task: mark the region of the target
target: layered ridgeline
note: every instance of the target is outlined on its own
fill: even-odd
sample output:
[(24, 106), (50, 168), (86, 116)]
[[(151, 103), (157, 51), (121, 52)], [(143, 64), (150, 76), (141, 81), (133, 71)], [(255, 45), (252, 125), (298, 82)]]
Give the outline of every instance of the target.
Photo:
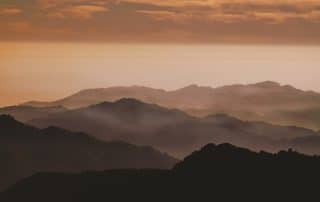
[(219, 113), (225, 113), (243, 120), (262, 121), (284, 125), (293, 125), (320, 130), (320, 94), (313, 92), (300, 90), (288, 85), (283, 86), (277, 83), (268, 81), (260, 83), (245, 85), (232, 85), (215, 88), (193, 85), (173, 91), (168, 91), (143, 87), (114, 87), (102, 89), (94, 89), (84, 90), (63, 99), (52, 102), (33, 102), (25, 103), (24, 105), (40, 107), (57, 106), (62, 106), (73, 109), (78, 108), (85, 107), (107, 101), (111, 102), (124, 98), (134, 98), (149, 103), (153, 103), (170, 108), (176, 108), (185, 111), (192, 115), (204, 117), (208, 115)]
[(88, 170), (100, 170), (120, 168), (171, 168), (177, 160), (165, 154), (159, 152), (149, 147), (140, 147), (121, 142), (105, 142), (97, 140), (83, 133), (76, 133), (55, 127), (51, 127), (44, 129), (38, 129), (18, 122), (9, 116), (1, 115), (0, 121), (0, 190), (20, 179), (31, 175), (37, 172), (76, 172)]
[(289, 127), (273, 125), (261, 122), (250, 122), (244, 121), (225, 115), (221, 114), (209, 116), (202, 118), (193, 117), (179, 110), (168, 109), (157, 105), (144, 103), (134, 99), (122, 99), (115, 102), (105, 102), (95, 105), (87, 107), (50, 115), (46, 117), (30, 121), (29, 124), (42, 128), (50, 126), (56, 126), (70, 130), (86, 132), (101, 140), (120, 140), (140, 145), (148, 145), (177, 157), (182, 158), (189, 153), (203, 145), (210, 142), (221, 143), (227, 142), (255, 150), (264, 150), (274, 152), (284, 149), (293, 148), (305, 153), (312, 154), (320, 154), (320, 138), (319, 134), (312, 130), (296, 127)]
[(307, 200), (317, 197), (317, 184), (320, 179), (320, 156), (307, 156), (291, 151), (284, 151), (274, 154), (263, 152), (256, 153), (243, 148), (239, 148), (229, 144), (218, 145), (210, 144), (193, 153), (180, 162), (171, 170), (117, 170), (101, 172), (86, 172), (77, 174), (45, 173), (37, 174), (21, 181), (0, 195), (0, 200), (4, 202), (28, 201), (39, 202), (58, 202), (124, 201), (201, 201), (211, 199), (215, 201), (256, 201), (262, 198), (267, 201), (278, 200)]
[(67, 109), (61, 106), (43, 107), (36, 107), (19, 105), (17, 106), (12, 106), (0, 108), (0, 115), (8, 115), (8, 114), (12, 116), (17, 120), (18, 120), (22, 122), (26, 122), (36, 118), (40, 118), (45, 117), (51, 114), (62, 112), (66, 111)]

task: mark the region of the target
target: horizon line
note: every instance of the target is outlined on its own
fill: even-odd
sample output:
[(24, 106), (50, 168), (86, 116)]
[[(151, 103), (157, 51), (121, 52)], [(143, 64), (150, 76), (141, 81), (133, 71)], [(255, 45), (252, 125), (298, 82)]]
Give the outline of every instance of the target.
[(258, 82), (238, 83), (234, 83), (223, 85), (211, 86), (201, 85), (194, 83), (192, 83), (188, 85), (184, 85), (183, 87), (171, 89), (160, 88), (149, 86), (136, 84), (130, 85), (111, 85), (106, 87), (86, 88), (78, 90), (73, 93), (69, 93), (68, 95), (52, 100), (45, 100), (47, 101), (39, 100), (31, 100), (11, 105), (4, 106), (0, 106), (1, 107), (17, 106), (31, 102), (54, 102), (82, 92), (84, 91), (97, 90), (104, 90), (112, 88), (144, 88), (162, 91), (167, 92), (173, 92), (184, 89), (189, 87), (208, 88), (212, 89), (212, 90), (225, 87), (240, 86), (244, 87), (247, 86), (251, 86), (268, 83), (271, 84), (275, 84), (279, 86), (280, 87), (290, 87), (300, 91), (320, 94), (320, 92), (313, 90), (305, 90), (301, 89), (289, 84), (281, 82), (270, 80), (266, 80)]

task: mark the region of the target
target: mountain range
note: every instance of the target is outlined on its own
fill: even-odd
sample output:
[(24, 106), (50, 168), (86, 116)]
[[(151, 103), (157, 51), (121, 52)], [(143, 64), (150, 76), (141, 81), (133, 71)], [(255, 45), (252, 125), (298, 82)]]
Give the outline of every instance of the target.
[[(23, 180), (10, 190), (19, 197), (30, 192), (34, 198), (33, 188), (42, 190), (44, 194), (53, 194), (49, 189), (62, 183), (75, 188), (63, 194), (72, 197), (81, 189), (88, 188), (88, 184), (98, 188), (98, 197), (103, 184), (115, 193), (121, 194), (120, 188), (113, 185), (124, 185), (124, 190), (129, 191), (129, 186), (138, 186), (128, 192), (134, 196), (140, 186), (154, 194), (159, 194), (148, 189), (147, 184), (167, 186), (169, 179), (169, 184), (180, 186), (191, 184), (184, 179), (190, 179), (195, 171), (195, 183), (202, 183), (196, 180), (209, 176), (226, 187), (235, 181), (243, 181), (241, 173), (248, 177), (250, 171), (257, 179), (262, 175), (281, 177), (286, 170), (275, 171), (279, 168), (286, 169), (289, 174), (286, 179), (295, 175), (298, 169), (307, 171), (296, 165), (314, 166), (311, 173), (319, 167), (319, 158), (305, 155), (320, 155), (320, 135), (317, 131), (320, 121), (320, 93), (298, 90), (291, 86), (284, 86), (274, 82), (263, 82), (255, 84), (226, 86), (215, 88), (192, 85), (175, 91), (168, 91), (137, 86), (129, 87), (115, 87), (103, 89), (88, 89), (55, 102), (30, 102), (15, 106), (0, 108), (0, 166), (0, 190), (23, 178), (39, 172), (52, 172), (48, 174), (42, 174)], [(219, 176), (211, 174), (212, 170), (216, 173), (224, 173), (229, 177), (226, 182)], [(48, 188), (38, 188), (40, 182), (46, 184), (50, 181)], [(111, 169), (144, 169), (142, 170), (121, 170), (96, 172)], [(214, 143), (219, 145), (210, 144), (196, 152), (192, 152), (207, 143)], [(63, 186), (54, 194), (60, 194), (68, 188)], [(148, 169), (168, 169), (176, 165), (173, 170), (144, 170)], [(94, 190), (90, 188), (87, 197), (92, 195)], [(290, 167), (284, 164), (296, 167), (291, 173)], [(79, 173), (87, 170), (94, 170), (94, 172)], [(30, 190), (24, 187), (30, 182)], [(257, 168), (257, 173), (252, 172), (252, 168)], [(61, 174), (71, 172), (80, 174)], [(289, 152), (278, 152), (290, 149)], [(292, 152), (292, 149), (303, 154)], [(178, 159), (184, 159), (178, 163)], [(262, 179), (269, 183), (267, 179)], [(74, 185), (78, 182), (79, 186)]]
[(192, 85), (173, 91), (168, 91), (139, 86), (125, 87), (115, 87), (83, 90), (77, 93), (59, 100), (51, 102), (40, 102), (34, 101), (21, 104), (25, 106), (42, 107), (62, 106), (71, 109), (81, 108), (107, 101), (112, 102), (124, 98), (134, 98), (144, 102), (156, 104), (168, 108), (176, 108), (194, 116), (203, 117), (213, 114), (227, 114), (243, 120), (260, 121), (283, 125), (294, 125), (308, 128), (316, 130), (320, 130), (320, 94), (312, 91), (305, 91), (297, 89), (289, 85), (281, 85), (275, 82), (267, 81), (259, 83), (244, 85), (232, 85), (219, 87), (215, 88)]
[(39, 129), (29, 126), (17, 121), (10, 116), (0, 115), (0, 190), (23, 178), (39, 172), (78, 172), (88, 170), (100, 170), (122, 168), (171, 168), (177, 161), (177, 160), (150, 147), (140, 146), (136, 146), (122, 142), (105, 142), (94, 138), (84, 133), (76, 132), (72, 132), (56, 127), (50, 127), (43, 129)]
[(17, 120), (18, 120), (22, 122), (27, 122), (31, 120), (36, 118), (40, 118), (48, 116), (48, 115), (60, 112), (67, 111), (67, 109), (61, 106), (43, 107), (36, 107), (19, 105), (17, 106), (12, 106), (0, 108), (0, 115), (8, 115), (8, 114), (12, 116)]
[(45, 128), (51, 126), (55, 126), (74, 131), (82, 131), (102, 140), (119, 140), (138, 145), (148, 145), (181, 159), (200, 146), (210, 142), (221, 143), (227, 142), (255, 150), (263, 150), (274, 152), (291, 147), (305, 153), (312, 154), (320, 154), (320, 137), (318, 133), (312, 130), (293, 126), (279, 126), (261, 122), (255, 122), (243, 121), (233, 117), (223, 114), (218, 114), (212, 115), (202, 118), (191, 116), (184, 112), (178, 110), (165, 108), (158, 105), (145, 103), (134, 99), (125, 98), (114, 102), (105, 102), (87, 107), (53, 114), (45, 117), (29, 121), (28, 124), (41, 128)]
[(76, 174), (58, 173), (39, 173), (28, 178), (22, 180), (4, 192), (0, 194), (0, 200), (4, 202), (14, 202), (27, 201), (40, 202), (44, 201), (49, 202), (66, 202), (115, 201), (195, 201), (215, 200), (220, 201), (257, 201), (260, 197), (267, 201), (275, 199), (282, 201), (287, 200), (309, 200), (317, 198), (317, 186), (315, 186), (319, 181), (320, 157), (303, 155), (292, 150), (283, 151), (273, 154), (265, 152), (255, 152), (228, 144), (217, 145), (209, 144), (194, 152), (178, 163), (170, 170), (131, 169), (123, 170), (112, 170), (101, 172), (84, 172)]

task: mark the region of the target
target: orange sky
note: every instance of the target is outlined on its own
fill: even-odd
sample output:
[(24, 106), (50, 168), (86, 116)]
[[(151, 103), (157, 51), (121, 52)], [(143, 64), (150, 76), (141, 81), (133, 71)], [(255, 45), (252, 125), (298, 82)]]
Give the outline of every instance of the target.
[(180, 88), (193, 83), (206, 86), (218, 86), (239, 83), (254, 83), (267, 80), (277, 81), (283, 84), (290, 84), (300, 89), (320, 91), (320, 62), (319, 58), (320, 52), (320, 47), (315, 46), (233, 45), (207, 45), (141, 44), (75, 43), (42, 43), (0, 42), (0, 106), (15, 104), (31, 100), (54, 100), (71, 94), (83, 89), (116, 86), (142, 85), (156, 88), (173, 89)]
[(85, 88), (119, 85), (142, 85), (170, 89), (182, 87), (191, 83), (214, 86), (236, 83), (246, 83), (273, 80), (294, 85), (300, 88), (320, 91), (320, 82), (317, 77), (320, 73), (319, 51), (320, 37), (320, 0), (314, 0), (0, 0), (0, 106), (18, 103), (32, 99), (49, 100), (61, 97)]
[(320, 43), (320, 0), (315, 0), (0, 0), (0, 40), (58, 40), (67, 41), (71, 40), (82, 41), (141, 42), (183, 42), (202, 43), (206, 42), (241, 43), (288, 43), (311, 44)]

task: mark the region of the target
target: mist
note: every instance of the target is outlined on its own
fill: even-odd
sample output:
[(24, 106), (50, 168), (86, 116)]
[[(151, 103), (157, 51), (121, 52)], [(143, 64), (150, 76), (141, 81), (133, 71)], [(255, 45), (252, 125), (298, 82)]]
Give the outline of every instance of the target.
[(193, 45), (155, 44), (115, 44), (81, 43), (23, 43), (1, 42), (0, 59), (1, 80), (0, 91), (1, 98), (0, 106), (16, 104), (32, 100), (52, 101), (83, 89), (100, 87), (140, 85), (157, 88), (172, 90), (192, 84), (215, 87), (224, 85), (253, 83), (268, 80), (276, 81), (282, 84), (289, 84), (304, 90), (320, 91), (320, 81), (316, 75), (320, 75), (320, 62), (318, 58), (320, 54), (320, 48), (316, 46), (283, 46), (251, 45)]

